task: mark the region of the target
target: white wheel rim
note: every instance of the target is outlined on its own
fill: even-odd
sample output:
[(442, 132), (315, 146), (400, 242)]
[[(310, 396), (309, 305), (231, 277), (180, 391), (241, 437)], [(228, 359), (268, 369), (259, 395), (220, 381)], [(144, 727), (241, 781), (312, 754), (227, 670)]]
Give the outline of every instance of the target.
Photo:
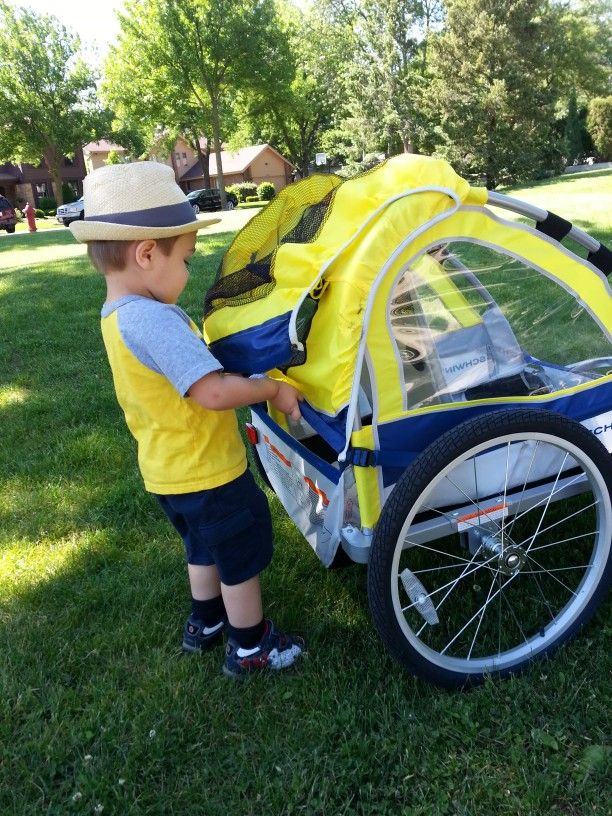
[[(550, 434), (531, 433), (511, 433), (472, 447), (447, 465), (418, 497), (403, 525), (395, 547), (391, 570), (391, 596), (396, 619), (410, 645), (428, 661), (446, 670), (466, 674), (496, 672), (515, 667), (537, 656), (559, 639), (584, 610), (598, 586), (609, 555), (612, 537), (612, 506), (604, 478), (595, 464), (584, 452), (568, 441)], [(478, 465), (474, 458), (493, 448), (507, 450), (506, 459), (516, 454), (516, 445), (529, 442), (565, 457), (565, 468), (573, 459), (587, 479), (590, 510), (597, 524), (585, 534), (578, 530), (565, 540), (560, 535), (557, 546), (576, 547), (584, 551), (588, 535), (593, 539), (588, 562), (560, 568), (557, 576), (554, 568), (541, 564), (554, 550), (554, 545), (545, 539), (554, 528), (547, 526), (546, 518), (550, 508), (554, 507), (554, 482), (550, 488), (548, 501), (521, 515), (541, 516), (542, 522), (530, 541), (513, 542), (512, 535), (514, 524), (521, 520), (520, 509), (507, 523), (502, 519), (495, 534), (489, 536), (497, 547), (507, 531), (505, 557), (519, 553), (524, 565), (512, 575), (500, 571), (500, 555), (484, 549), (476, 557), (468, 551), (462, 560), (459, 552), (440, 553), (448, 559), (446, 566), (413, 573), (424, 588), (426, 598), (421, 591), (416, 603), (410, 599), (400, 577), (402, 573), (408, 582), (402, 560), (403, 553), (437, 549), (436, 541), (403, 547), (419, 508), (429, 507), (428, 502), (444, 480), (449, 480), (460, 465), (472, 464), (476, 476), (474, 480), (480, 496), (486, 492), (478, 487)], [(533, 575), (535, 588), (545, 580), (563, 586), (570, 571), (575, 573), (566, 589), (568, 598), (553, 615), (556, 605), (550, 606), (551, 599), (543, 599), (549, 606), (550, 618), (537, 633), (527, 634), (522, 630), (519, 611), (510, 599), (512, 584)], [(465, 595), (465, 617), (448, 639), (443, 634), (433, 648), (427, 640), (436, 625), (426, 623), (423, 613), (416, 615), (417, 602), (424, 611), (432, 603), (440, 621), (449, 597), (458, 591), (457, 598), (472, 580), (482, 581), (484, 602), (470, 604)], [(491, 627), (490, 617), (495, 609), (498, 619), (498, 650), (479, 655), (480, 639)], [(500, 613), (501, 608), (508, 618), (515, 617), (511, 626), (522, 631), (521, 642), (509, 648), (501, 648), (503, 623)], [(576, 526), (576, 518), (569, 513), (556, 527)], [(491, 503), (488, 499), (480, 504), (480, 512)], [(440, 573), (447, 569), (447, 581), (441, 581)], [(432, 573), (437, 573), (437, 585), (432, 584)], [(494, 522), (487, 520), (486, 524), (494, 529)], [(516, 553), (508, 548), (517, 544)], [(482, 626), (487, 617), (487, 628)]]

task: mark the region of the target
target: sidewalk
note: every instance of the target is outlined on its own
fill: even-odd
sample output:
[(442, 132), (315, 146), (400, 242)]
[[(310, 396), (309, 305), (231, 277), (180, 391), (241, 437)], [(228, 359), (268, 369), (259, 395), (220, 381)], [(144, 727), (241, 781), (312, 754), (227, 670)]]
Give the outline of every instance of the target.
[(211, 226), (200, 234), (220, 233), (239, 230), (258, 213), (261, 211), (261, 208), (252, 208), (250, 209), (236, 209), (228, 211), (221, 211), (206, 213), (201, 213), (197, 215), (198, 220), (205, 220), (209, 218), (219, 218), (220, 222)]

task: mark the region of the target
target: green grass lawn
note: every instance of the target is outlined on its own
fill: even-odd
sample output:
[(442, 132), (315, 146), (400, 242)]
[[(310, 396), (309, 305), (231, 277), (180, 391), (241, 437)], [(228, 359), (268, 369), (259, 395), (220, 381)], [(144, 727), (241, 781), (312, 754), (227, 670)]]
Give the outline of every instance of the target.
[[(36, 226), (38, 231), (58, 228), (59, 229), (66, 229), (63, 225), (59, 224), (54, 217), (36, 218)], [(25, 219), (17, 223), (16, 228), (16, 233), (28, 233), (29, 229), (27, 221)]]
[[(602, 610), (581, 637), (521, 677), (461, 694), (444, 692), (403, 673), (386, 654), (373, 629), (367, 605), (365, 567), (326, 571), (271, 496), (276, 536), (275, 559), (262, 578), (267, 612), (282, 626), (305, 634), (309, 649), (300, 672), (233, 684), (221, 675), (221, 648), (199, 658), (180, 654), (181, 630), (189, 608), (182, 544), (140, 482), (134, 448), (114, 396), (98, 324), (105, 286), (68, 230), (0, 238), (0, 592), (0, 814), (8, 816), (91, 814), (182, 816), (279, 816), (387, 816), (561, 815), (608, 814), (606, 777), (611, 768), (609, 618)], [(610, 241), (612, 172), (580, 174), (511, 194), (529, 198)], [(180, 304), (198, 320), (204, 296), (232, 234), (200, 236), (190, 281)]]

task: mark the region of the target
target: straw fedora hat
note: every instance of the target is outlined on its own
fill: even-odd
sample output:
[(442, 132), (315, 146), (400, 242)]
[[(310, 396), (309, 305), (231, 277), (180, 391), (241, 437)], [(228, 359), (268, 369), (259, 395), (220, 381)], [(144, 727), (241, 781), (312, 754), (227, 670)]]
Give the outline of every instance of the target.
[(126, 164), (108, 165), (95, 170), (83, 180), (85, 208), (85, 219), (71, 222), (70, 228), (76, 239), (81, 242), (104, 240), (132, 240), (171, 237), (194, 231), (219, 222), (219, 218), (198, 220), (186, 196), (176, 183), (172, 167), (153, 161), (143, 161)]

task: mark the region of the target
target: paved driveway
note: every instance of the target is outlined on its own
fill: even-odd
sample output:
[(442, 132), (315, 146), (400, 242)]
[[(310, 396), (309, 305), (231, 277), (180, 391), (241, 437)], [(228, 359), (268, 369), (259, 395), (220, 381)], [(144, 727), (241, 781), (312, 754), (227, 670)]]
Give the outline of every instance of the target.
[(220, 219), (219, 223), (212, 225), (200, 233), (202, 235), (213, 232), (220, 232), (237, 231), (262, 210), (259, 208), (251, 208), (247, 209), (236, 209), (229, 211), (224, 211), (208, 213), (201, 213), (197, 216), (199, 220), (205, 220), (212, 217)]

